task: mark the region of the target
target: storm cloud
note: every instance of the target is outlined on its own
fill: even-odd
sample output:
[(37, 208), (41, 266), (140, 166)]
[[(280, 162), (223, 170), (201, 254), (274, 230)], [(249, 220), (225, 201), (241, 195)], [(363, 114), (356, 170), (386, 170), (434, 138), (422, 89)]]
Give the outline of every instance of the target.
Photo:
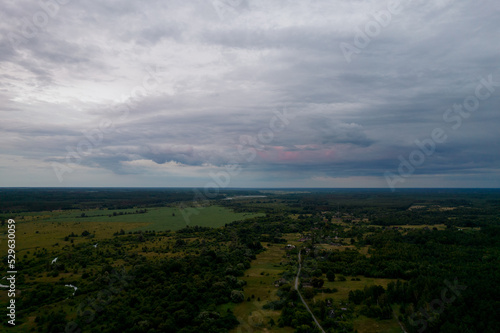
[(500, 187), (500, 111), (500, 47), (497, 41), (500, 24), (500, 8), (494, 0), (475, 2), (446, 0), (436, 1), (316, 1), (201, 0), (197, 1), (83, 1), (44, 0), (40, 1), (4, 1), (0, 17), (0, 186), (205, 186), (214, 174), (236, 163), (242, 170), (230, 179), (229, 187)]

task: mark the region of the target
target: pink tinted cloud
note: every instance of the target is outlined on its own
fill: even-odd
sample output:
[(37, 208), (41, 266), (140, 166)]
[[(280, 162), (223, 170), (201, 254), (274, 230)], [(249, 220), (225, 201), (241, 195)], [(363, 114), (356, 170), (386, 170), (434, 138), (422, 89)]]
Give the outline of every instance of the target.
[(284, 147), (280, 146), (271, 146), (265, 151), (257, 151), (258, 155), (262, 161), (274, 163), (296, 163), (298, 164), (331, 160), (335, 155), (335, 151), (332, 149), (314, 149), (317, 147), (301, 146), (299, 150), (288, 150)]

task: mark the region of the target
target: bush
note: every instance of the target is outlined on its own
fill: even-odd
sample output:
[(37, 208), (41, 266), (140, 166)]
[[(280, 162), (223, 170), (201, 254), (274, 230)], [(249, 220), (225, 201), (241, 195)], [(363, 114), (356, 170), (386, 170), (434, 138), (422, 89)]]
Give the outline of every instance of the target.
[(242, 291), (236, 290), (232, 290), (231, 293), (231, 301), (234, 303), (239, 303), (243, 302), (245, 298), (244, 299), (244, 294)]
[(334, 272), (330, 270), (330, 271), (327, 272), (326, 276), (329, 282), (331, 282), (335, 281), (336, 276), (335, 276)]

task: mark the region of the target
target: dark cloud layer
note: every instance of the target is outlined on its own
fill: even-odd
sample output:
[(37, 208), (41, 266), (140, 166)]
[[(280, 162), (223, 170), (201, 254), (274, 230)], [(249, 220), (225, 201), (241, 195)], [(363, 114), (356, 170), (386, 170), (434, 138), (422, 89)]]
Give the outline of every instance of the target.
[[(500, 187), (499, 123), (500, 81), (498, 35), (500, 8), (494, 0), (475, 2), (444, 0), (430, 2), (400, 0), (398, 10), (389, 15), (392, 1), (221, 1), (87, 1), (83, 2), (47, 0), (40, 2), (7, 0), (0, 14), (0, 122), (2, 145), (0, 149), (0, 186), (204, 186), (216, 173), (227, 172), (227, 165), (237, 163), (242, 171), (232, 177), (229, 186), (384, 187), (417, 187), (423, 186)], [(447, 137), (445, 141), (428, 144), (437, 128)], [(401, 173), (403, 160), (414, 164), (411, 172)], [(356, 51), (345, 55), (345, 45)], [(428, 143), (423, 149), (415, 141)]]

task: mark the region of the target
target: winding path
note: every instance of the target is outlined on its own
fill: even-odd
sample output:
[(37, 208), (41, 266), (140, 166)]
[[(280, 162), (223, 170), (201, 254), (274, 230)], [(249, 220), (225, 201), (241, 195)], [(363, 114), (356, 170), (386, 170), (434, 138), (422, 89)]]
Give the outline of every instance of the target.
[(395, 313), (394, 312), (394, 317), (397, 321), (401, 328), (403, 333), (407, 333), (407, 332), (404, 327), (402, 323), (400, 322), (398, 317), (397, 317)]
[(305, 306), (307, 310), (311, 315), (317, 326), (323, 333), (325, 333), (325, 332), (314, 315), (305, 301), (302, 295), (299, 290), (298, 286), (299, 282), (299, 278), (301, 270), (301, 256), (300, 251), (299, 249), (298, 257), (298, 261), (299, 267), (295, 282), (295, 291), (296, 289), (302, 302)]

